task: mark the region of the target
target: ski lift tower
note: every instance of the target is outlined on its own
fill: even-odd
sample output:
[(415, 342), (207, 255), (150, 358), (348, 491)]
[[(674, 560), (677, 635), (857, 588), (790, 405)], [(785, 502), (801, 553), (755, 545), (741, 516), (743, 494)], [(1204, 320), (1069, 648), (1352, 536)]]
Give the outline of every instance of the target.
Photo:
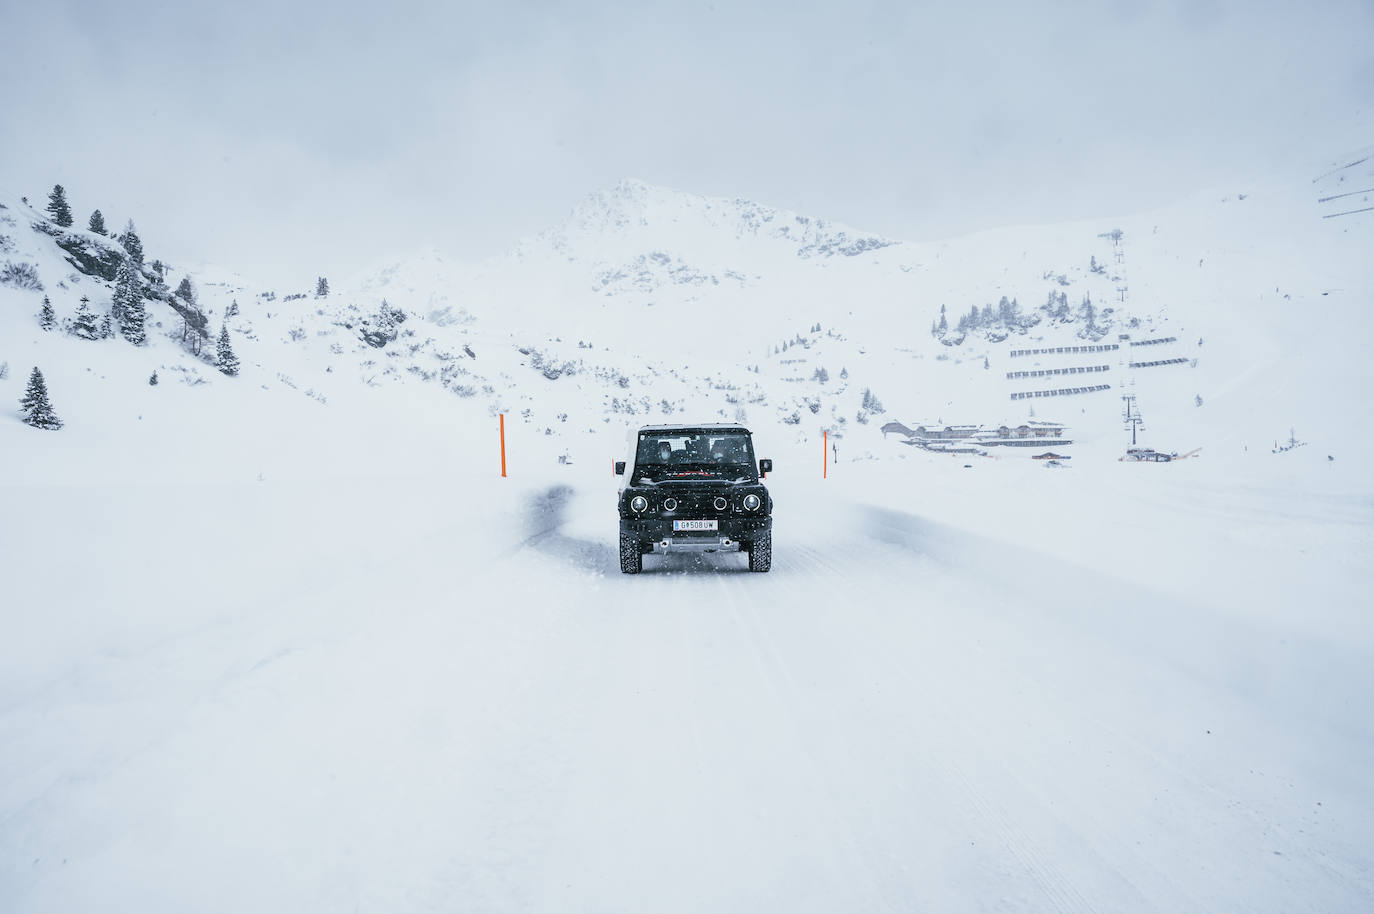
[(1142, 426), (1143, 420), (1136, 402), (1136, 395), (1132, 393), (1121, 397), (1125, 403), (1123, 411), (1123, 420), (1125, 424), (1132, 432), (1132, 446), (1137, 445), (1137, 430)]
[[(1123, 243), (1123, 234), (1118, 230), (1112, 233), (1113, 251), (1116, 268), (1112, 277), (1117, 298), (1118, 321), (1121, 327), (1126, 328), (1127, 332), (1118, 334), (1118, 359), (1119, 367), (1125, 374), (1129, 361), (1129, 337), (1131, 302), (1129, 295), (1129, 281), (1125, 247)], [(1133, 378), (1130, 382), (1133, 388)]]

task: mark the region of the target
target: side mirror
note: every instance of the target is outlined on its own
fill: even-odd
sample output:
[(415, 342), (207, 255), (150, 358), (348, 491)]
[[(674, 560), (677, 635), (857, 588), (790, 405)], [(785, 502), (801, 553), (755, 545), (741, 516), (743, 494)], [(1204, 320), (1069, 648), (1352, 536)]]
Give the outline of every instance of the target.
[(625, 471), (626, 465), (626, 461), (616, 461), (614, 465), (614, 471), (616, 475), (623, 475)]
[(770, 459), (759, 459), (759, 469), (760, 475), (765, 475), (773, 471), (773, 461)]

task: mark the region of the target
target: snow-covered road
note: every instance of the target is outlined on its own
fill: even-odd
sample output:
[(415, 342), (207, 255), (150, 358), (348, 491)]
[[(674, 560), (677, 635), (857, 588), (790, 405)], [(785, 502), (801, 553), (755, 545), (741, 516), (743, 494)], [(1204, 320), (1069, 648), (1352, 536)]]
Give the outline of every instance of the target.
[[(1201, 505), (1184, 548), (1135, 555), (1130, 574), (1093, 560), (1066, 560), (1062, 543), (1010, 542), (950, 521), (781, 478), (774, 569), (750, 575), (741, 556), (651, 558), (638, 578), (616, 571), (609, 492), (573, 478), (472, 492), (425, 480), (392, 482), (383, 500), (342, 485), (247, 485), (207, 491), (100, 489), (95, 500), (37, 486), (3, 490), (4, 506), (33, 524), (0, 533), (13, 567), (30, 569), (15, 594), (29, 612), (5, 647), (0, 690), (0, 895), (5, 911), (279, 911), (1366, 911), (1374, 904), (1370, 639), (1344, 636), (1355, 606), (1305, 607), (1306, 626), (1237, 617), (1235, 605), (1141, 586), (1140, 562), (1173, 581), (1169, 566), (1250, 516), (1238, 509), (1211, 521)], [(1356, 593), (1360, 576), (1334, 558), (1320, 568), (1334, 594)], [(136, 537), (96, 521), (138, 515)], [(1090, 529), (1090, 497), (1063, 524)], [(219, 508), (187, 517), (187, 498)], [(1355, 510), (1367, 543), (1368, 505)]]

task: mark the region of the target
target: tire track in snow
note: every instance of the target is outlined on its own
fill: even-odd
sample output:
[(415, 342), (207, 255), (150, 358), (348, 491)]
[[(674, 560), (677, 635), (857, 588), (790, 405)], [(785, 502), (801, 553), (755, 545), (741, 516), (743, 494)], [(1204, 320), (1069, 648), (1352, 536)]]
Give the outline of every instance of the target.
[[(945, 564), (951, 576), (968, 581), (980, 607), (1016, 607), (1016, 613), (988, 612), (990, 620), (1024, 642), (1061, 643), (1071, 648), (1068, 657), (1080, 679), (1087, 672), (1106, 683), (1130, 680), (1157, 699), (1151, 704), (1189, 703), (1203, 707), (1212, 719), (1246, 724), (1249, 750), (1283, 767), (1285, 759), (1268, 751), (1271, 707), (1261, 711), (1262, 722), (1253, 720), (1256, 710), (1220, 671), (1227, 652), (1211, 652), (1210, 663), (1192, 662), (1199, 648), (1159, 641), (1155, 631), (1136, 630), (1140, 618), (1165, 632), (1193, 631), (1188, 641), (1216, 645), (1228, 643), (1225, 634), (1200, 635), (1196, 626), (1210, 615), (1205, 607), (1126, 588), (1130, 602), (1122, 604), (1123, 583), (1100, 572), (1074, 567), (1028, 547), (990, 543), (982, 537), (937, 524), (927, 531), (922, 520), (882, 510), (888, 537), (908, 548), (925, 547)], [(1107, 710), (1109, 706), (1081, 699), (1071, 675), (1044, 684), (1072, 711), (1076, 733), (1091, 735), (1159, 787), (1150, 812), (1159, 825), (1177, 824), (1201, 851), (1217, 835), (1227, 832), (1263, 853), (1279, 847), (1291, 866), (1308, 866), (1310, 878), (1322, 872), (1331, 882), (1370, 894), (1370, 882), (1326, 855), (1297, 856), (1311, 844), (1310, 832), (1287, 823), (1296, 811), (1276, 794), (1247, 789), (1222, 770), (1198, 768), (1197, 748), (1167, 742), (1182, 721), (1163, 710), (1152, 731)], [(1047, 814), (1087, 839), (1104, 844), (1112, 856), (1095, 851), (1144, 905), (1146, 897), (1137, 880), (1144, 875), (1161, 910), (1214, 908), (1224, 896), (1215, 885), (1181, 882), (1178, 873), (1116, 836), (1111, 822), (1101, 820), (1097, 809), (1072, 792), (1057, 805), (1043, 789), (1038, 791)], [(1023, 602), (1034, 582), (1055, 580), (1056, 572), (1061, 579), (1078, 579), (1073, 600), (1053, 603)], [(1102, 606), (1131, 619), (1127, 632), (1103, 620)], [(999, 574), (983, 574), (989, 554), (998, 556)], [(1242, 642), (1249, 634), (1233, 625), (1227, 629), (1231, 642)], [(1228, 875), (1236, 892), (1254, 882)], [(1234, 652), (1240, 656), (1264, 656), (1252, 645)], [(1026, 788), (1043, 785), (1007, 771)], [(1241, 774), (1247, 764), (1231, 764), (1231, 774)], [(1063, 806), (1076, 812), (1073, 821), (1061, 814)]]
[[(852, 877), (870, 908), (885, 909), (908, 900), (896, 887), (896, 865), (880, 858), (883, 847), (923, 851), (919, 835), (884, 806), (884, 792), (899, 784), (875, 757), (886, 752), (911, 768), (925, 797), (921, 806), (894, 796), (900, 810), (931, 811), (930, 827), (969, 834), (999, 853), (975, 858), (997, 873), (992, 888), (1011, 891), (1032, 910), (1203, 909), (1225, 897), (1173, 871), (1126, 840), (1149, 832), (1119, 833), (1119, 804), (1101, 813), (1054, 776), (1051, 766), (1066, 750), (1042, 744), (1045, 734), (988, 733), (973, 724), (1000, 698), (986, 687), (966, 693), (958, 683), (960, 659), (936, 667), (956, 674), (953, 699), (919, 700), (905, 729), (882, 733), (868, 719), (846, 720), (842, 703), (858, 693), (821, 696), (824, 714), (798, 703), (808, 699), (801, 663), (834, 661), (871, 666), (910, 696), (932, 688), (931, 674), (913, 669), (894, 639), (917, 637), (954, 638), (945, 653), (976, 652), (987, 637), (998, 647), (973, 668), (1030, 677), (1031, 697), (1021, 701), (1054, 738), (1088, 738), (1164, 786), (1187, 785), (1185, 796), (1145, 808), (1144, 828), (1164, 826), (1196, 798), (1222, 827), (1235, 824), (1219, 803), (1241, 801), (1139, 737), (1065, 689), (1121, 652), (1122, 639), (1108, 640), (1101, 619), (1079, 618), (1079, 609), (1034, 601), (1022, 606), (1017, 569), (1028, 562), (1064, 565), (1046, 556), (889, 511), (876, 518), (861, 505), (848, 507), (851, 526), (813, 519), (779, 522), (774, 569), (769, 575), (748, 575), (735, 556), (660, 560), (649, 574), (632, 577), (611, 573), (604, 584), (626, 594), (656, 595), (670, 601), (709, 588), (728, 609), (769, 699), (783, 728), (763, 750), (796, 747), (806, 782), (816, 785), (818, 831), (832, 835), (830, 865)], [(675, 697), (692, 731), (691, 751), (699, 757), (717, 747), (704, 745), (696, 646), (718, 616), (691, 611), (678, 613), (680, 693)], [(1106, 648), (1106, 660), (1066, 655), (1069, 677), (1037, 666), (1062, 654), (1044, 645), (1068, 634), (1071, 647)], [(1115, 595), (1108, 578), (1099, 575), (1079, 588), (1078, 602)], [(853, 802), (844, 794), (845, 775), (878, 780), (860, 787)], [(825, 739), (857, 741), (852, 759)], [(1192, 832), (1194, 847), (1209, 849), (1207, 831)], [(554, 552), (577, 566), (579, 548)], [(815, 718), (832, 730), (808, 729), (804, 722)], [(1140, 668), (1177, 676), (1157, 662)], [(1057, 723), (1056, 700), (1072, 713)], [(1108, 786), (1121, 777), (1109, 771), (1099, 780)], [(909, 588), (923, 597), (904, 606)], [(966, 895), (945, 908), (971, 906)], [(698, 831), (695, 841), (712, 841), (712, 833)], [(936, 737), (925, 741), (920, 726)]]
[[(994, 802), (977, 785), (965, 769), (945, 756), (924, 751), (920, 756), (926, 764), (938, 769), (936, 783), (955, 786), (965, 798), (967, 805), (977, 811), (1024, 871), (1039, 886), (1044, 898), (1052, 904), (1052, 910), (1066, 914), (1096, 910), (1074, 883), (1058, 868), (1048, 863), (1044, 849), (1011, 820), (1004, 809)], [(796, 564), (822, 572), (831, 581), (845, 582), (835, 587), (838, 604), (858, 608), (864, 601), (851, 582), (878, 566), (889, 572), (904, 559), (909, 559), (910, 553), (888, 542), (869, 548), (855, 548), (850, 544), (863, 542), (855, 538), (835, 543), (840, 549), (821, 550), (803, 545), (794, 548)], [(957, 743), (966, 746), (978, 745), (977, 733), (938, 704), (934, 706), (942, 732), (957, 734)], [(771, 638), (755, 632), (761, 656), (768, 656), (793, 693), (797, 694), (796, 679), (778, 652), (769, 648)], [(923, 685), (905, 673), (901, 663), (892, 663), (888, 668), (898, 671), (910, 694), (918, 694)], [(998, 782), (1005, 783), (1015, 778), (1007, 765), (998, 764)], [(844, 565), (836, 558), (836, 554), (862, 557), (857, 564)], [(858, 841), (850, 831), (849, 843), (857, 849)]]
[(784, 680), (786, 694), (796, 696), (800, 694), (786, 667), (747, 609), (742, 609), (734, 583), (720, 577), (718, 584), (736, 624), (750, 644), (757, 669), (769, 689), (772, 702), (784, 712), (793, 743), (803, 750), (809, 773), (809, 778), (826, 798), (825, 807), (826, 817), (834, 827), (831, 831), (843, 835), (844, 848), (852, 862), (850, 870), (864, 873), (867, 899), (856, 909), (869, 910), (897, 910), (890, 900), (884, 898), (876, 875), (858, 841), (847, 816), (841, 810), (831, 779), (809, 745), (805, 732), (779, 685), (779, 679)]
[[(964, 752), (966, 763), (946, 753), (927, 753), (925, 759), (941, 772), (940, 781), (956, 787), (1022, 869), (1038, 885), (1056, 912), (1094, 911), (1098, 909), (1072, 878), (1050, 860), (1045, 844), (1015, 823), (1006, 805), (990, 796), (981, 783), (1016, 784), (1014, 795), (1031, 798), (1037, 810), (1037, 821), (1056, 821), (1064, 831), (1071, 832), (1085, 854), (1091, 854), (1116, 876), (1138, 904), (1150, 904), (1120, 865), (1085, 845), (1085, 836), (1055, 809), (1053, 801), (1033, 790), (1020, 773), (1027, 765), (1010, 763), (1005, 742), (995, 752), (983, 751)], [(983, 574), (965, 579), (967, 570), (960, 549), (987, 556), (986, 544), (960, 546), (961, 532), (885, 509), (860, 509), (858, 519), (868, 534), (894, 552), (920, 555), (939, 576), (959, 580), (963, 589), (972, 580), (975, 590), (987, 590), (995, 597), (1002, 585), (1001, 576), (994, 573), (990, 587)], [(939, 701), (928, 709), (938, 722), (940, 731), (955, 735), (957, 745), (971, 748), (987, 742), (982, 733), (967, 722), (969, 715), (953, 715), (948, 704)], [(913, 692), (922, 686), (903, 664), (891, 665)], [(1006, 602), (988, 598), (984, 604), (1010, 606)], [(981, 769), (979, 776), (972, 775), (968, 762)]]
[[(768, 575), (734, 574), (698, 557), (687, 567), (676, 567), (672, 558), (662, 563), (679, 575), (705, 572), (748, 645), (758, 672), (790, 736), (788, 742), (801, 750), (813, 795), (824, 796), (821, 832), (841, 836), (842, 857), (831, 860), (836, 871), (861, 876), (866, 909), (895, 910), (899, 906), (884, 888), (868, 849), (854, 830), (854, 814), (846, 810), (835, 785), (840, 782), (814, 748), (792, 705), (802, 695), (797, 679), (758, 610), (740, 599), (765, 587), (774, 600), (813, 611), (816, 605), (842, 607), (865, 596), (864, 580), (882, 579), (903, 561), (910, 561), (912, 551), (892, 541), (872, 543), (853, 531), (839, 538), (830, 530), (833, 546), (823, 549), (781, 540), (773, 572)], [(1039, 895), (1062, 914), (1094, 910), (1079, 890), (1059, 869), (1048, 863), (1044, 850), (978, 787), (968, 772), (942, 754), (921, 752), (926, 783), (955, 787), (964, 798), (962, 807), (974, 810), (1016, 863), (1011, 872), (1022, 872), (1039, 887)], [(555, 512), (527, 542), (528, 547), (580, 564), (576, 557), (587, 552), (586, 544), (562, 534), (562, 508), (571, 493), (550, 493), (546, 504)], [(699, 756), (706, 751), (701, 739), (699, 706), (689, 698), (694, 690), (689, 681), (680, 697), (691, 727), (694, 750)], [(949, 714), (939, 713), (939, 729), (964, 745), (978, 745), (977, 735)], [(687, 613), (679, 614), (684, 675), (690, 678), (697, 667)], [(654, 580), (675, 588), (679, 583), (650, 574), (625, 581), (626, 586), (642, 588)], [(996, 779), (1004, 784), (1014, 779), (1006, 766), (999, 766)], [(921, 685), (904, 676), (908, 691), (914, 692)], [(866, 625), (859, 637), (871, 635), (876, 627)], [(888, 668), (900, 670), (901, 664), (888, 664)]]
[[(701, 580), (697, 573), (710, 576), (750, 645), (774, 705), (784, 709), (793, 743), (804, 749), (810, 779), (824, 790), (826, 816), (843, 838), (850, 872), (861, 872), (871, 904), (887, 909), (893, 905), (864, 844), (853, 829), (853, 814), (841, 811), (844, 806), (834, 786), (839, 780), (808, 741), (787, 696), (799, 696), (797, 679), (768, 629), (765, 617), (754, 605), (742, 606), (742, 596), (767, 586), (773, 599), (812, 611), (818, 606), (842, 607), (866, 601), (891, 601), (891, 592), (866, 593), (868, 580), (883, 582), (919, 556), (913, 574), (953, 575), (957, 562), (945, 556), (949, 543), (933, 548), (940, 534), (934, 528), (913, 534), (897, 517), (888, 518), (875, 540), (870, 530), (861, 530), (863, 511), (854, 514), (854, 529), (810, 531), (798, 526), (778, 540), (773, 573), (766, 576), (728, 573), (742, 569), (718, 567), (727, 560), (696, 558), (689, 566), (675, 567), (671, 558), (665, 570)], [(1006, 809), (977, 786), (981, 782), (947, 752), (913, 751), (913, 757), (919, 759), (937, 807), (943, 799), (935, 795), (941, 785), (955, 788), (962, 808), (974, 811), (984, 824), (979, 831), (993, 836), (1015, 863), (1005, 874), (1021, 873), (1039, 887), (1038, 894), (1058, 912), (1090, 911), (1094, 909), (1072, 879), (1051, 862), (1041, 842), (1016, 825)], [(982, 745), (981, 735), (942, 709), (935, 717), (935, 728), (965, 747)], [(862, 613), (851, 619), (849, 638), (883, 638), (882, 624)], [(1010, 766), (1002, 762), (989, 777), (996, 783), (1021, 783)], [(1042, 799), (1036, 801), (1040, 814), (1067, 826)], [(901, 677), (909, 693), (923, 687), (914, 677)], [(888, 672), (903, 670), (901, 662), (889, 662), (882, 667)], [(627, 586), (642, 586), (657, 575), (644, 575)], [(805, 544), (818, 538), (832, 544), (822, 548)], [(1125, 882), (1129, 882), (1118, 868), (1107, 864)], [(853, 623), (862, 621), (862, 630), (855, 634)], [(1031, 795), (1022, 782), (1020, 793)]]

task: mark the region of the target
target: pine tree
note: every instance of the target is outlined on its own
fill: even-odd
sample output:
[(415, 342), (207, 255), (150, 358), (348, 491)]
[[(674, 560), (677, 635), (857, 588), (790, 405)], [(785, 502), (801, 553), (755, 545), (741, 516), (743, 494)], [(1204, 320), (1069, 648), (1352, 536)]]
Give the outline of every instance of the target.
[(139, 296), (136, 269), (131, 258), (126, 258), (120, 264), (115, 283), (115, 288), (112, 299), (111, 313), (114, 320), (122, 323), (126, 310), (134, 298)]
[(186, 302), (184, 307), (179, 306), (173, 301), (172, 306), (183, 317), (182, 338), (183, 345), (188, 343), (193, 354), (199, 355), (203, 339), (208, 336), (206, 329), (208, 319), (196, 302), (196, 294), (189, 277), (183, 277), (174, 295)]
[(50, 403), (44, 377), (38, 368), (34, 366), (25, 394), (20, 402), (24, 422), (36, 428), (52, 430), (60, 429), (63, 423), (55, 414)]
[(124, 316), (121, 322), (121, 331), (126, 340), (137, 346), (142, 345), (147, 341), (146, 327), (147, 313), (141, 296), (135, 298), (133, 302), (125, 308)]
[(114, 336), (113, 325), (111, 315), (107, 312), (102, 318), (99, 329), (99, 337), (102, 339), (108, 339)]
[(218, 339), (217, 348), (217, 364), (221, 372), (229, 376), (234, 376), (238, 373), (240, 362), (232, 350), (227, 324), (222, 324), (221, 332)]
[(46, 331), (52, 330), (55, 324), (55, 314), (50, 301), (49, 297), (45, 295), (43, 299), (39, 317), (41, 328)]
[(159, 382), (157, 372), (153, 371), (150, 377), (148, 382), (150, 386), (156, 386)]
[(377, 314), (368, 321), (364, 321), (364, 327), (361, 332), (362, 339), (370, 345), (379, 349), (398, 338), (397, 325), (405, 321), (407, 315), (401, 309), (390, 306), (387, 300), (383, 299)]
[(88, 231), (102, 235), (107, 235), (107, 229), (103, 215), (99, 209), (95, 209), (92, 213), (89, 220), (88, 227)]
[(1009, 300), (1006, 296), (1002, 296), (999, 302), (997, 312), (997, 318), (1007, 329), (1014, 329), (1020, 325), (1021, 317), (1018, 302), (1014, 299)]
[(115, 319), (119, 321), (124, 338), (135, 345), (142, 345), (146, 340), (146, 332), (145, 325), (147, 316), (137, 270), (134, 265), (131, 257), (122, 263), (116, 281), (116, 287), (113, 299)]
[(70, 208), (66, 198), (64, 188), (60, 185), (55, 185), (49, 196), (49, 201), (47, 209), (53, 221), (59, 226), (68, 227), (74, 223)]
[(78, 310), (71, 324), (71, 332), (78, 337), (89, 340), (96, 339), (101, 335), (96, 322), (96, 318), (89, 309), (89, 300), (84, 294), (80, 300)]
[(1095, 307), (1091, 302), (1090, 297), (1085, 295), (1084, 299), (1080, 306), (1079, 313), (1080, 317), (1085, 321), (1085, 331), (1090, 334), (1097, 331), (1096, 321), (1097, 311)]
[(317, 286), (315, 294), (315, 298), (323, 298), (329, 296), (329, 285), (327, 279), (321, 276), (317, 281)]
[(144, 255), (142, 245), (133, 222), (129, 220), (125, 230), (118, 239), (132, 260), (138, 264), (143, 264)]

